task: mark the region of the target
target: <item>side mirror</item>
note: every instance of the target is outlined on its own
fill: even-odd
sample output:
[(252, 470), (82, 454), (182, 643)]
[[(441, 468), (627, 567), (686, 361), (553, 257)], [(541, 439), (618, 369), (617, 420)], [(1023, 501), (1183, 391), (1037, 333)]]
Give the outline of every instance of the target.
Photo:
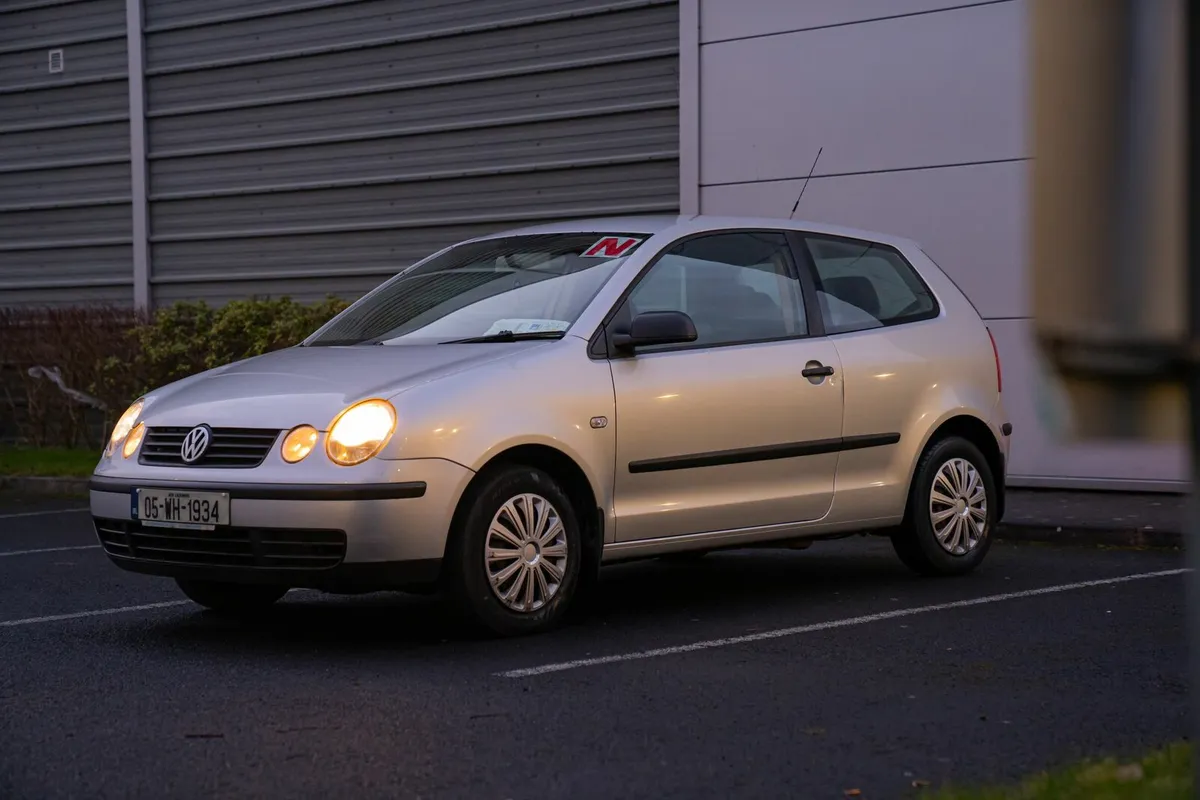
[(634, 317), (627, 332), (614, 332), (611, 337), (612, 345), (619, 351), (630, 351), (638, 347), (668, 344), (679, 344), (693, 342), (697, 339), (697, 332), (693, 321), (686, 313), (679, 311), (655, 311), (641, 313)]

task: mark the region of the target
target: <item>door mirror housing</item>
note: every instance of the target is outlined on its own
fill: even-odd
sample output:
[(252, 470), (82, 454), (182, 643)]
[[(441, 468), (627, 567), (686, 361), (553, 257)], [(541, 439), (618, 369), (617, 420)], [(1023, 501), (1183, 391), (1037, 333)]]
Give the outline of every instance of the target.
[(686, 313), (679, 311), (653, 311), (639, 314), (632, 319), (627, 332), (614, 332), (611, 337), (612, 346), (619, 351), (628, 352), (640, 347), (669, 344), (682, 344), (696, 341), (698, 335), (694, 322)]

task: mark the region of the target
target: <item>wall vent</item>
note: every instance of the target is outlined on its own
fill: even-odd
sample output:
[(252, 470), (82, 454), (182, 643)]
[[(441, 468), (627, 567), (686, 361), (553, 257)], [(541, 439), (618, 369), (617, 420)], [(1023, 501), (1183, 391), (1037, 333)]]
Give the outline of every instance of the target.
[(61, 49), (53, 49), (48, 52), (48, 68), (50, 73), (60, 73), (64, 71), (64, 51)]

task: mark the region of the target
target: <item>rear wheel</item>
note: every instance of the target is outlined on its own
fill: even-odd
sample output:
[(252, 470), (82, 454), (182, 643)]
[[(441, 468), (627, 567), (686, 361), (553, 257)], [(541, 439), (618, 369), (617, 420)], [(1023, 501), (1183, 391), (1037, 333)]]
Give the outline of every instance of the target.
[(245, 615), (263, 611), (283, 597), (288, 592), (288, 587), (267, 585), (241, 584), (202, 580), (178, 579), (177, 584), (184, 594), (192, 601), (210, 610), (227, 615)]
[(472, 488), (465, 500), (465, 511), (456, 522), (446, 559), (446, 578), (451, 599), (470, 621), (497, 635), (507, 636), (542, 632), (556, 626), (568, 611), (579, 586), (582, 557), (582, 533), (572, 505), (564, 491), (546, 472), (529, 466), (513, 465), (497, 469)]
[(905, 564), (918, 573), (935, 576), (964, 574), (976, 568), (983, 560), (991, 546), (998, 508), (995, 480), (986, 458), (974, 444), (960, 437), (949, 437), (936, 443), (922, 456), (912, 481), (904, 523), (892, 537), (894, 549)]

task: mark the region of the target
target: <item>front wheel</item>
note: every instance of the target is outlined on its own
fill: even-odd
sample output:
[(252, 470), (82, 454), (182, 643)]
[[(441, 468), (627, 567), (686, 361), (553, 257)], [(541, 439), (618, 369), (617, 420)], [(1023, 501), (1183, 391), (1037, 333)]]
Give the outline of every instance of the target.
[(994, 476), (986, 459), (976, 446), (963, 438), (951, 437), (939, 441), (924, 454), (919, 463), (912, 482), (904, 523), (892, 537), (893, 548), (908, 567), (921, 574), (936, 576), (965, 574), (979, 566), (990, 548), (996, 523), (997, 493)]
[(263, 611), (283, 597), (288, 592), (288, 587), (265, 585), (229, 583), (203, 580), (177, 579), (177, 584), (184, 594), (192, 601), (210, 610), (227, 615), (247, 615)]
[(472, 488), (465, 500), (464, 512), (457, 518), (447, 553), (446, 578), (451, 599), (469, 620), (498, 635), (507, 636), (542, 632), (556, 626), (566, 614), (579, 585), (582, 557), (582, 534), (575, 512), (566, 494), (548, 474), (531, 466), (513, 465), (497, 469)]

